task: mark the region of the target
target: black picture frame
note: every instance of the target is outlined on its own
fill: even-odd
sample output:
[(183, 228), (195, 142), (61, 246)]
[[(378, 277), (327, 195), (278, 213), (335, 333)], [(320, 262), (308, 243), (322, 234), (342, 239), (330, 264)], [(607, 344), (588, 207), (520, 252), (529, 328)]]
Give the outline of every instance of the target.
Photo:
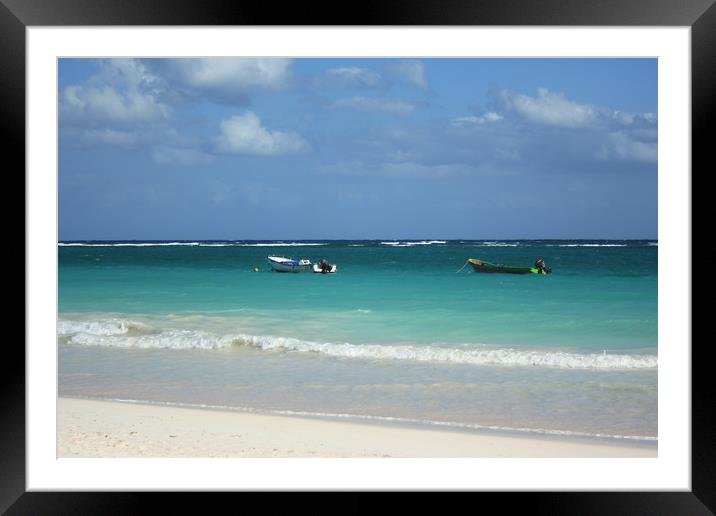
[[(714, 120), (716, 93), (716, 7), (713, 0), (605, 0), (598, 2), (581, 0), (493, 1), (478, 0), (363, 2), (348, 10), (346, 4), (314, 2), (282, 3), (280, 9), (267, 3), (224, 1), (163, 0), (130, 1), (114, 0), (0, 0), (0, 123), (6, 163), (15, 163), (14, 171), (25, 167), (25, 30), (27, 26), (188, 25), (386, 25), (617, 26), (686, 26), (691, 28), (692, 118), (692, 171), (700, 168), (704, 174), (716, 169), (707, 130)], [(713, 514), (716, 507), (716, 453), (714, 449), (713, 397), (714, 391), (707, 342), (692, 344), (692, 488), (690, 492), (582, 492), (478, 493), (482, 498), (497, 499), (501, 510), (515, 509), (515, 504), (537, 514)], [(186, 493), (128, 493), (26, 492), (25, 352), (9, 338), (5, 345), (0, 406), (0, 512), (11, 514), (72, 514), (139, 513), (148, 511), (148, 498), (156, 498), (164, 511), (171, 508), (195, 509)], [(352, 503), (341, 502), (353, 513), (371, 505), (364, 497)], [(218, 504), (235, 493), (216, 494)], [(415, 493), (413, 500), (422, 505), (422, 494)]]

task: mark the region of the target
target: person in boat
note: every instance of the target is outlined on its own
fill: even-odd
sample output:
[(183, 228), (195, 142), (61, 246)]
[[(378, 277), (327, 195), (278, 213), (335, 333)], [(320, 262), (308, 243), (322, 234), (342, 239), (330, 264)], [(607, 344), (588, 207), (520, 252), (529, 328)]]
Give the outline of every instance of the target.
[(544, 260), (542, 259), (538, 259), (535, 263), (535, 267), (538, 269), (539, 273), (545, 274), (550, 272), (550, 268), (546, 266)]
[(325, 259), (321, 259), (319, 263), (320, 268), (323, 273), (327, 273), (331, 271), (331, 266)]

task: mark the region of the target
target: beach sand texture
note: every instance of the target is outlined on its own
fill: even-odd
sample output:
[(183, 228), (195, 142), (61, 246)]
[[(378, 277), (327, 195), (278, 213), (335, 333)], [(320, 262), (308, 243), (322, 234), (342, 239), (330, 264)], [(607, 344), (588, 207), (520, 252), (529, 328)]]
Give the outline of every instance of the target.
[(58, 403), (58, 458), (86, 457), (105, 458), (120, 457), (233, 458), (290, 457), (343, 458), (367, 457), (434, 458), (477, 457), (657, 457), (656, 447), (627, 443), (615, 445), (571, 439), (516, 437), (493, 434), (396, 427), (392, 426), (226, 411), (221, 411), (66, 398), (59, 398)]

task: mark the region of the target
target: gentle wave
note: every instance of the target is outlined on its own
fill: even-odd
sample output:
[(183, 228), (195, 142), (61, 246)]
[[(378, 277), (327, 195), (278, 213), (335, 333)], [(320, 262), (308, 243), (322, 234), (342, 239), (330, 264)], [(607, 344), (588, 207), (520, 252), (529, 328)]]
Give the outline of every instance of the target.
[(584, 432), (555, 429), (513, 427), (467, 423), (412, 418), (359, 414), (319, 412), (292, 410), (269, 409), (209, 404), (115, 398), (76, 398), (80, 399), (96, 399), (104, 401), (137, 404), (208, 410), (213, 410), (262, 414), (271, 414), (298, 417), (321, 418), (349, 420), (360, 420), (413, 425), (423, 425), (472, 430), (483, 430), (501, 432), (514, 432), (556, 436), (627, 440), (654, 442), (659, 441), (657, 436), (642, 436)]
[(237, 246), (246, 247), (291, 247), (314, 246), (322, 246), (329, 245), (326, 243), (311, 243), (295, 242), (291, 242), (285, 243), (281, 242), (279, 243), (260, 243), (240, 244), (236, 244)]
[(395, 247), (410, 247), (418, 245), (423, 245), (446, 244), (448, 241), (440, 240), (433, 240), (427, 241), (405, 241), (404, 242), (398, 241), (385, 241), (379, 242), (383, 245), (387, 245)]
[(505, 242), (491, 241), (481, 242), (482, 243), (473, 244), (473, 246), (478, 247), (517, 247), (521, 245), (520, 242), (511, 242), (509, 243)]
[(95, 336), (105, 336), (128, 335), (135, 333), (151, 332), (151, 328), (145, 324), (137, 321), (117, 318), (109, 318), (109, 319), (85, 321), (59, 320), (57, 326), (58, 336), (70, 336), (76, 334), (83, 334)]
[(347, 343), (317, 343), (288, 337), (260, 336), (252, 336), (242, 335), (236, 340), (263, 350), (282, 350), (304, 352), (313, 352), (335, 357), (386, 360), (402, 360), (424, 362), (439, 362), (455, 364), (510, 366), (536, 366), (575, 369), (640, 369), (657, 367), (657, 357), (653, 355), (626, 355), (599, 353), (580, 354), (555, 351), (518, 350), (511, 348), (481, 349), (466, 349), (430, 346), (392, 345), (358, 345)]
[(301, 352), (346, 359), (387, 360), (492, 366), (527, 367), (542, 367), (566, 369), (606, 369), (610, 370), (633, 369), (652, 369), (658, 366), (657, 356), (604, 353), (573, 353), (557, 351), (525, 350), (510, 348), (465, 347), (461, 348), (437, 346), (370, 344), (359, 345), (348, 343), (313, 342), (294, 338), (264, 335), (224, 334), (219, 335), (197, 330), (172, 329), (160, 331), (154, 330), (144, 324), (122, 319), (111, 319), (102, 321), (60, 321), (57, 334), (69, 344), (131, 348), (192, 349), (216, 349), (243, 345), (266, 351)]
[(229, 242), (224, 243), (218, 242), (158, 242), (124, 243), (66, 243), (60, 242), (57, 246), (64, 247), (177, 247), (181, 246), (192, 247), (291, 247), (314, 246), (324, 246), (329, 244), (323, 243), (286, 242), (268, 243), (251, 243)]
[(134, 243), (64, 243), (60, 242), (57, 246), (64, 247), (147, 247), (180, 246), (189, 246), (193, 247), (207, 245), (205, 242), (204, 244), (197, 242), (160, 242), (152, 243), (148, 242)]
[(599, 244), (582, 243), (578, 244), (547, 244), (546, 247), (627, 247), (627, 244)]
[(137, 321), (117, 319), (109, 319), (96, 321), (69, 321), (65, 320), (58, 323), (58, 336), (64, 339), (67, 344), (90, 346), (153, 349), (214, 349), (230, 347), (236, 339), (230, 335), (217, 335), (201, 331), (175, 329), (159, 331)]

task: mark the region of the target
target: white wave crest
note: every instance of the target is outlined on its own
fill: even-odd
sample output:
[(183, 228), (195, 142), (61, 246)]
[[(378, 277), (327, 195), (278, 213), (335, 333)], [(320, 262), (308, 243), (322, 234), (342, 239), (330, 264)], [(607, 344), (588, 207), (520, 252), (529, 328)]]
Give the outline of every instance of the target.
[(428, 241), (424, 240), (422, 241), (407, 241), (403, 242), (397, 241), (387, 241), (379, 242), (383, 245), (389, 245), (395, 247), (409, 247), (419, 245), (423, 245), (444, 244), (448, 242), (441, 240), (432, 240)]
[(80, 332), (67, 336), (67, 343), (77, 345), (107, 347), (149, 349), (215, 349), (231, 347), (235, 339), (228, 335), (218, 336), (198, 331), (186, 330), (172, 330), (158, 333), (132, 336), (124, 334), (114, 335), (102, 335)]
[(77, 243), (73, 242), (67, 243), (59, 242), (58, 247), (174, 247), (178, 246), (199, 247), (278, 247), (321, 246), (328, 245), (325, 243), (284, 242), (272, 243), (251, 243), (229, 242), (161, 242), (101, 243), (97, 242), (85, 243)]
[(177, 246), (189, 246), (194, 247), (208, 245), (197, 242), (153, 242), (119, 243), (64, 243), (60, 242), (57, 246), (64, 247), (154, 247)]
[(89, 346), (131, 348), (192, 349), (190, 348), (211, 349), (230, 347), (234, 339), (228, 335), (217, 335), (205, 332), (193, 330), (172, 329), (163, 331), (144, 323), (127, 319), (113, 318), (94, 320), (59, 320), (58, 325), (58, 337), (62, 337), (69, 344)]
[(246, 247), (291, 247), (314, 246), (324, 246), (329, 244), (323, 243), (314, 243), (294, 242), (290, 242), (284, 243), (283, 241), (278, 243), (247, 243), (237, 244), (237, 246)]
[(627, 247), (627, 244), (599, 244), (583, 243), (578, 244), (565, 244), (547, 245), (550, 247), (607, 247)]
[(383, 360), (403, 360), (425, 362), (439, 362), (457, 364), (508, 366), (535, 366), (574, 369), (635, 369), (656, 368), (658, 363), (657, 357), (653, 355), (627, 355), (600, 353), (583, 354), (551, 351), (518, 350), (510, 348), (484, 349), (464, 349), (430, 346), (392, 345), (356, 345), (348, 343), (319, 343), (284, 337), (242, 335), (236, 340), (263, 350), (282, 350), (302, 352), (312, 352), (335, 357)]
[(106, 336), (125, 335), (134, 332), (136, 333), (150, 331), (150, 328), (144, 324), (136, 321), (114, 318), (109, 319), (85, 321), (65, 320), (59, 320), (57, 326), (58, 336), (71, 336), (75, 334), (84, 334), (94, 336)]
[(601, 353), (571, 353), (559, 351), (533, 350), (523, 350), (511, 348), (465, 347), (450, 347), (430, 345), (405, 345), (337, 343), (308, 341), (295, 338), (265, 335), (229, 334), (218, 334), (189, 329), (171, 329), (159, 330), (135, 321), (119, 319), (107, 319), (95, 321), (83, 321), (65, 320), (58, 322), (58, 335), (68, 344), (105, 347), (179, 349), (217, 349), (240, 345), (250, 346), (259, 350), (310, 353), (346, 359), (387, 360), (493, 366), (524, 367), (544, 367), (566, 369), (648, 369), (658, 367), (657, 355)]

